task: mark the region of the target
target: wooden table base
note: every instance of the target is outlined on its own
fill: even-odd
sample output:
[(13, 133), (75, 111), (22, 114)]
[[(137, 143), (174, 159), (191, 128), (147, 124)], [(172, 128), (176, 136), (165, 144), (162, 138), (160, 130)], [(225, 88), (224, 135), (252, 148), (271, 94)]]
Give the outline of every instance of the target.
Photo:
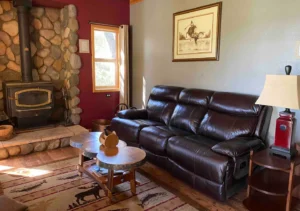
[(81, 173), (80, 169), (83, 168), (84, 156), (82, 154), (81, 149), (79, 152), (79, 161), (77, 169), (78, 170), (78, 174), (81, 178), (82, 176), (82, 171)]
[(107, 196), (108, 196), (111, 201), (113, 197), (112, 191), (113, 193), (113, 188), (117, 185), (121, 184), (125, 182), (130, 182), (130, 186), (132, 194), (135, 195), (136, 193), (136, 186), (140, 184), (136, 181), (135, 172), (135, 168), (131, 169), (130, 171), (126, 171), (122, 174), (115, 174), (114, 170), (109, 169), (108, 172), (107, 176), (99, 174), (98, 172), (96, 176), (93, 170), (92, 171), (92, 166), (96, 165), (96, 161), (91, 165), (85, 167), (84, 164), (84, 157), (80, 151), (79, 156), (79, 162), (77, 167), (79, 176), (80, 176), (81, 178), (83, 173), (95, 180), (104, 191), (106, 195)]

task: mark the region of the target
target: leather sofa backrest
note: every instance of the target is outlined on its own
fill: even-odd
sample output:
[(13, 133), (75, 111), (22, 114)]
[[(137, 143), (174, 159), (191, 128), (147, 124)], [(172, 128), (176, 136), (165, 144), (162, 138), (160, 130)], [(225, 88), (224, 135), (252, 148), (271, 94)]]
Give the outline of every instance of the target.
[(200, 123), (208, 110), (208, 106), (210, 99), (214, 92), (213, 91), (197, 89), (184, 89), (180, 94), (178, 102), (173, 113), (170, 121), (170, 125), (190, 132), (197, 133), (197, 128), (199, 127)]
[(258, 97), (251, 95), (232, 93), (220, 92), (216, 92), (208, 90), (194, 89), (185, 89), (180, 87), (166, 86), (159, 85), (153, 88), (148, 101), (147, 107), (148, 119), (159, 122), (194, 133), (210, 137), (220, 141), (228, 140), (240, 136), (253, 136), (261, 139), (266, 142), (266, 138), (270, 122), (272, 111), (272, 107), (268, 106), (254, 105)]
[(148, 102), (147, 107), (148, 119), (155, 121), (161, 122), (167, 125), (169, 124), (170, 118), (173, 112), (178, 100), (180, 93), (180, 92), (184, 89), (180, 87), (164, 86), (156, 86), (152, 89)]
[(198, 134), (204, 135), (221, 141), (228, 140), (236, 137), (243, 136), (252, 136), (256, 135), (257, 126), (259, 119), (263, 106), (255, 105), (255, 103), (258, 97), (256, 96), (241, 94), (221, 92), (215, 92), (212, 96), (210, 101), (208, 105), (208, 111), (201, 123), (198, 132)]

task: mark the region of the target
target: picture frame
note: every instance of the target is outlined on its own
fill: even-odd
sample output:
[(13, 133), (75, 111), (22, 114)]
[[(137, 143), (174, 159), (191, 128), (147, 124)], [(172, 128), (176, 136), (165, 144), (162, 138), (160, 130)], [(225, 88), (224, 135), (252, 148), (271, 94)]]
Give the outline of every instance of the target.
[(201, 61), (219, 61), (220, 47), (221, 25), (222, 6), (222, 2), (216, 3), (204, 6), (189, 10), (178, 12), (173, 14), (173, 62)]

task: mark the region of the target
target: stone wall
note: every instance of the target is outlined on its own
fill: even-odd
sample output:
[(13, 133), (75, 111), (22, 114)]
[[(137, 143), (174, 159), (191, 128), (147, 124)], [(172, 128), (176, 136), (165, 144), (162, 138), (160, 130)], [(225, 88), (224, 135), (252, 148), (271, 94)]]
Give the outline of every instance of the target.
[(0, 160), (9, 158), (10, 157), (20, 155), (26, 155), (35, 152), (40, 152), (48, 150), (54, 150), (52, 149), (62, 148), (70, 146), (70, 137), (66, 137), (68, 138), (55, 139), (53, 140), (36, 143), (30, 143), (22, 145), (8, 147), (6, 148), (0, 148)]
[(64, 68), (61, 73), (64, 79), (66, 88), (69, 90), (69, 94), (71, 98), (69, 101), (69, 105), (71, 109), (71, 121), (75, 124), (79, 124), (80, 120), (80, 113), (83, 111), (78, 106), (80, 100), (78, 95), (81, 91), (78, 89), (80, 68), (82, 66), (80, 57), (76, 52), (78, 51), (77, 44), (78, 40), (78, 36), (77, 32), (79, 28), (78, 22), (76, 18), (77, 16), (77, 11), (75, 5), (69, 5), (60, 10), (60, 15), (62, 23), (62, 32), (61, 32), (63, 40), (61, 47), (61, 49), (63, 52), (64, 64)]
[(18, 134), (11, 139), (6, 141), (2, 141), (0, 147), (0, 159), (7, 159), (8, 157), (20, 155), (25, 155), (29, 154), (33, 152), (39, 152), (47, 150), (51, 150), (59, 148), (68, 147), (70, 144), (70, 138), (77, 135), (84, 133), (88, 133), (88, 130), (84, 128), (79, 125), (73, 125), (75, 126), (63, 127), (64, 126), (59, 127), (42, 130)]
[[(81, 63), (80, 57), (76, 54), (78, 50), (77, 46), (78, 38), (77, 32), (79, 28), (77, 17), (77, 11), (75, 5), (68, 5), (62, 9), (44, 8), (35, 7), (30, 10), (30, 21), (31, 49), (33, 69), (33, 80), (52, 81), (55, 88), (55, 108), (52, 117), (55, 121), (63, 119), (64, 109), (64, 101), (62, 97), (61, 89), (64, 85), (68, 89), (70, 97), (69, 104), (71, 108), (71, 119), (74, 124), (79, 124), (80, 120), (80, 114), (82, 111), (78, 106), (80, 101), (78, 97), (79, 91), (77, 87), (79, 80), (78, 74), (80, 73)], [(18, 31), (17, 12), (12, 6), (11, 2), (5, 1), (0, 1), (0, 81), (21, 80), (20, 55), (20, 51)], [(0, 101), (0, 110), (3, 110), (3, 93), (1, 84)]]

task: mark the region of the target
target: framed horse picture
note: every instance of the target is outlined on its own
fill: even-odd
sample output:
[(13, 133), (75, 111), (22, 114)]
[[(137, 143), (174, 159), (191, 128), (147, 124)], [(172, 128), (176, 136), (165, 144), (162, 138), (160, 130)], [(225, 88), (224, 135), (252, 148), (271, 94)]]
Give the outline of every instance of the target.
[(209, 5), (189, 10), (178, 12), (173, 15), (173, 62), (194, 61), (219, 61), (220, 42), (221, 20), (222, 2)]

